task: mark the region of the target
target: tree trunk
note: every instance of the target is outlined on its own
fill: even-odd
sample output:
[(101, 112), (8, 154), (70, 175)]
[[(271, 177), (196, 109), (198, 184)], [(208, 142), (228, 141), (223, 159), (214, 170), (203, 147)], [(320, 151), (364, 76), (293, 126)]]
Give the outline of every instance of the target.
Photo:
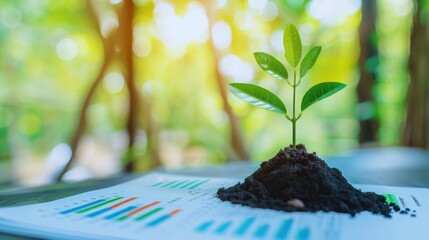
[[(429, 148), (429, 140), (428, 142), (429, 133), (429, 69), (428, 65), (429, 61), (429, 19), (427, 5), (427, 1), (423, 0), (415, 1), (413, 23), (410, 41), (410, 53), (408, 65), (410, 77), (410, 82), (408, 90), (407, 103), (407, 109), (406, 118), (401, 138), (401, 144), (405, 146), (424, 148)], [(426, 1), (426, 7), (424, 4)]]
[[(223, 103), (223, 107), (226, 114), (227, 114), (230, 125), (230, 139), (232, 148), (239, 160), (249, 160), (248, 154), (244, 146), (243, 140), (241, 135), (237, 118), (233, 112), (228, 102), (226, 82), (223, 76), (219, 70), (218, 65), (220, 58), (220, 53), (216, 50), (210, 35), (208, 42), (210, 48), (214, 59), (215, 67), (214, 66), (216, 84)], [(206, 10), (209, 22), (209, 29), (211, 29), (214, 19), (213, 13), (212, 9), (210, 5), (210, 1), (206, 0), (202, 3), (204, 3)]]
[(117, 34), (116, 30), (111, 32), (106, 39), (104, 39), (99, 29), (100, 24), (96, 15), (91, 1), (87, 1), (89, 15), (94, 24), (94, 27), (99, 36), (102, 40), (104, 52), (104, 59), (99, 71), (88, 91), (85, 97), (80, 110), (78, 121), (76, 128), (70, 141), (71, 157), (63, 168), (58, 175), (54, 177), (56, 181), (60, 181), (66, 172), (71, 168), (74, 163), (76, 158), (77, 150), (79, 143), (85, 131), (86, 125), (87, 111), (91, 101), (105, 74), (108, 68), (113, 60), (115, 56), (115, 45), (117, 38), (116, 36)]
[(128, 142), (127, 161), (125, 164), (124, 168), (126, 172), (130, 172), (135, 169), (135, 165), (134, 144), (136, 139), (137, 127), (138, 105), (139, 101), (138, 94), (135, 84), (134, 63), (134, 58), (132, 46), (133, 44), (133, 23), (135, 10), (135, 6), (133, 0), (125, 0), (121, 17), (122, 22), (119, 23), (122, 29), (123, 40), (121, 49), (123, 50), (124, 62), (124, 76), (129, 96), (129, 105), (127, 122), (126, 127), (128, 135)]
[[(359, 37), (360, 48), (359, 65), (360, 75), (360, 79), (357, 87), (357, 91), (360, 129), (359, 134), (359, 142), (362, 144), (376, 142), (379, 128), (379, 123), (374, 111), (375, 105), (375, 100), (372, 93), (376, 80), (375, 65), (377, 61), (372, 61), (368, 62), (369, 59), (374, 59), (378, 58), (377, 45), (373, 38), (376, 33), (376, 24), (377, 8), (375, 0), (362, 0), (362, 18), (359, 30), (360, 38)], [(370, 63), (374, 63), (371, 67)]]

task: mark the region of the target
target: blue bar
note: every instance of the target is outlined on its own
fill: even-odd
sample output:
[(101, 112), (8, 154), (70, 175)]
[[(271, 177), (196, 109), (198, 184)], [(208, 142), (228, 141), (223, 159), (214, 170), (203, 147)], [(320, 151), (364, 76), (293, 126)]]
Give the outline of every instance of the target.
[(258, 238), (263, 238), (265, 237), (267, 232), (268, 232), (269, 226), (268, 224), (264, 224), (266, 225), (262, 225), (258, 227), (254, 234), (255, 237)]
[(218, 227), (215, 231), (216, 234), (221, 234), (225, 233), (232, 224), (232, 222), (227, 222), (225, 223), (224, 223)]
[(112, 210), (112, 208), (103, 208), (105, 209), (101, 209), (97, 211), (87, 215), (86, 217), (95, 217), (106, 212), (110, 210)]
[(287, 239), (287, 237), (290, 231), (291, 227), (293, 223), (293, 220), (291, 219), (286, 219), (288, 220), (284, 220), (277, 232), (275, 236), (276, 239)]
[(95, 201), (94, 201), (81, 206), (77, 207), (67, 210), (60, 212), (60, 214), (66, 214), (74, 212), (91, 206), (97, 204), (106, 200), (107, 199), (100, 199)]
[(195, 184), (188, 189), (194, 189), (199, 186), (209, 181), (210, 180), (205, 180), (200, 182), (196, 184)]
[(303, 228), (299, 230), (297, 234), (295, 239), (298, 240), (306, 240), (310, 239), (310, 230), (307, 226), (306, 228)]
[(125, 213), (133, 210), (137, 208), (137, 206), (130, 206), (126, 208), (111, 214), (105, 217), (105, 219), (112, 219)]
[(188, 181), (189, 183), (189, 180), (184, 180), (186, 181), (182, 181), (170, 187), (171, 188), (175, 188), (185, 183), (185, 185)]
[(204, 232), (208, 230), (208, 228), (209, 228), (213, 225), (214, 221), (208, 221), (202, 224), (198, 227), (197, 227), (196, 231), (199, 232)]
[(165, 215), (163, 216), (162, 216), (148, 223), (146, 226), (151, 227), (153, 227), (157, 225), (171, 217), (170, 215)]
[(168, 181), (165, 185), (159, 186), (164, 188), (165, 187), (167, 187), (179, 181), (177, 180), (169, 182)]
[(247, 218), (238, 228), (235, 232), (235, 235), (244, 235), (251, 225), (255, 220), (255, 218), (253, 217), (249, 218)]

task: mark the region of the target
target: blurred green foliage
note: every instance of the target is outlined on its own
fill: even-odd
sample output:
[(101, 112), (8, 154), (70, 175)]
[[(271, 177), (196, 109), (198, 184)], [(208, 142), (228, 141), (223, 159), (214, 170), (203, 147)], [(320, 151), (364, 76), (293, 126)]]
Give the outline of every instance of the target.
[[(360, 20), (360, 1), (322, 0), (307, 1), (287, 0), (210, 1), (215, 20), (212, 31), (215, 46), (221, 57), (220, 62), (216, 63), (207, 41), (210, 36), (209, 23), (202, 3), (197, 1), (136, 0), (137, 10), (134, 28), (134, 49), (136, 61), (136, 83), (145, 101), (151, 105), (150, 112), (146, 109), (142, 114), (150, 115), (158, 130), (160, 155), (164, 164), (171, 165), (168, 152), (182, 154), (184, 159), (195, 157), (195, 161), (182, 161), (181, 164), (222, 162), (233, 157), (229, 144), (229, 126), (215, 82), (214, 69), (218, 67), (226, 79), (235, 82), (253, 82), (291, 101), (290, 93), (279, 89), (278, 82), (259, 69), (253, 58), (253, 51), (271, 52), (273, 56), (282, 59), (282, 35), (285, 25), (292, 23), (299, 26), (305, 53), (315, 44), (324, 46), (315, 68), (306, 77), (302, 89), (306, 89), (320, 82), (339, 81), (350, 85), (342, 93), (309, 110), (298, 124), (298, 142), (305, 143), (310, 150), (325, 155), (357, 148), (358, 120), (375, 114), (381, 123), (379, 142), (383, 145), (397, 145), (404, 112), (404, 102), (408, 77), (406, 68), (412, 5), (412, 0), (378, 0), (379, 7), (377, 29), (374, 37), (380, 52), (380, 59), (367, 59), (368, 68), (377, 73), (377, 86), (373, 90), (378, 102), (373, 106), (357, 109), (355, 89), (359, 76), (357, 65), (359, 51), (358, 31)], [(89, 85), (97, 73), (103, 57), (102, 45), (88, 14), (85, 1), (59, 1), (55, 0), (33, 1), (0, 1), (0, 159), (5, 159), (35, 156), (42, 158), (58, 143), (67, 142), (75, 128), (79, 107)], [(125, 116), (127, 112), (127, 96), (121, 69), (112, 67), (104, 79), (103, 84), (89, 110), (88, 136), (114, 146), (119, 145), (111, 137), (124, 133)], [(282, 117), (259, 110), (231, 97), (229, 101), (240, 120), (242, 133), (252, 160), (265, 160), (290, 142), (291, 128), (285, 125)], [(106, 32), (117, 24), (117, 17), (113, 10), (121, 1), (95, 1), (101, 20), (101, 33)], [(305, 93), (298, 89), (299, 100)], [(138, 144), (145, 145), (144, 132), (142, 139)]]

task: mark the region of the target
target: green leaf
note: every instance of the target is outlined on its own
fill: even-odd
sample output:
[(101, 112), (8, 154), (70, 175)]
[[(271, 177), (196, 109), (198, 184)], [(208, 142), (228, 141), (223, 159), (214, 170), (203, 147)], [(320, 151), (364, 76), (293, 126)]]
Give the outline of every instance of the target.
[(300, 70), (300, 78), (303, 78), (306, 74), (314, 65), (321, 51), (321, 47), (319, 46), (315, 46), (317, 47), (313, 47), (306, 55), (301, 63)]
[(282, 63), (272, 56), (268, 54), (261, 52), (256, 52), (255, 51), (254, 56), (259, 66), (266, 72), (277, 79), (284, 80), (288, 79), (288, 73), (286, 69), (283, 65)]
[(291, 66), (296, 67), (297, 66), (301, 58), (302, 50), (302, 46), (300, 38), (299, 33), (294, 25), (289, 25), (285, 30), (283, 38), (283, 43), (285, 51), (285, 55), (286, 59), (289, 63)]
[(339, 91), (345, 87), (346, 87), (346, 84), (341, 83), (337, 82), (325, 82), (316, 85), (309, 89), (305, 94), (302, 101), (301, 106), (301, 111), (303, 111), (315, 103), (330, 96)]
[(269, 91), (265, 89), (258, 86), (252, 84), (236, 83), (232, 83), (228, 85), (230, 90), (235, 96), (255, 106), (263, 108), (267, 110), (272, 111), (277, 113), (286, 114), (286, 109), (282, 101), (275, 95)]

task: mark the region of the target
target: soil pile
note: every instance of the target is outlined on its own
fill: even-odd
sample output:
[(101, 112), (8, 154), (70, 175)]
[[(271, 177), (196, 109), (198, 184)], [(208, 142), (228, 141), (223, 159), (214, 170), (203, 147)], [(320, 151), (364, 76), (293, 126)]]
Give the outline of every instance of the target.
[(389, 217), (392, 209), (399, 210), (397, 205), (387, 204), (384, 196), (371, 192), (363, 192), (353, 187), (342, 175), (341, 171), (335, 168), (331, 168), (314, 153), (308, 153), (304, 145), (297, 145), (296, 149), (289, 147), (282, 150), (274, 157), (268, 161), (262, 163), (257, 171), (245, 179), (244, 183), (239, 183), (229, 188), (220, 188), (217, 193), (220, 199), (234, 203), (257, 208), (266, 208), (290, 212), (295, 211), (303, 211), (310, 212), (323, 211), (327, 212), (331, 211), (351, 214), (353, 217), (356, 213), (367, 211)]

